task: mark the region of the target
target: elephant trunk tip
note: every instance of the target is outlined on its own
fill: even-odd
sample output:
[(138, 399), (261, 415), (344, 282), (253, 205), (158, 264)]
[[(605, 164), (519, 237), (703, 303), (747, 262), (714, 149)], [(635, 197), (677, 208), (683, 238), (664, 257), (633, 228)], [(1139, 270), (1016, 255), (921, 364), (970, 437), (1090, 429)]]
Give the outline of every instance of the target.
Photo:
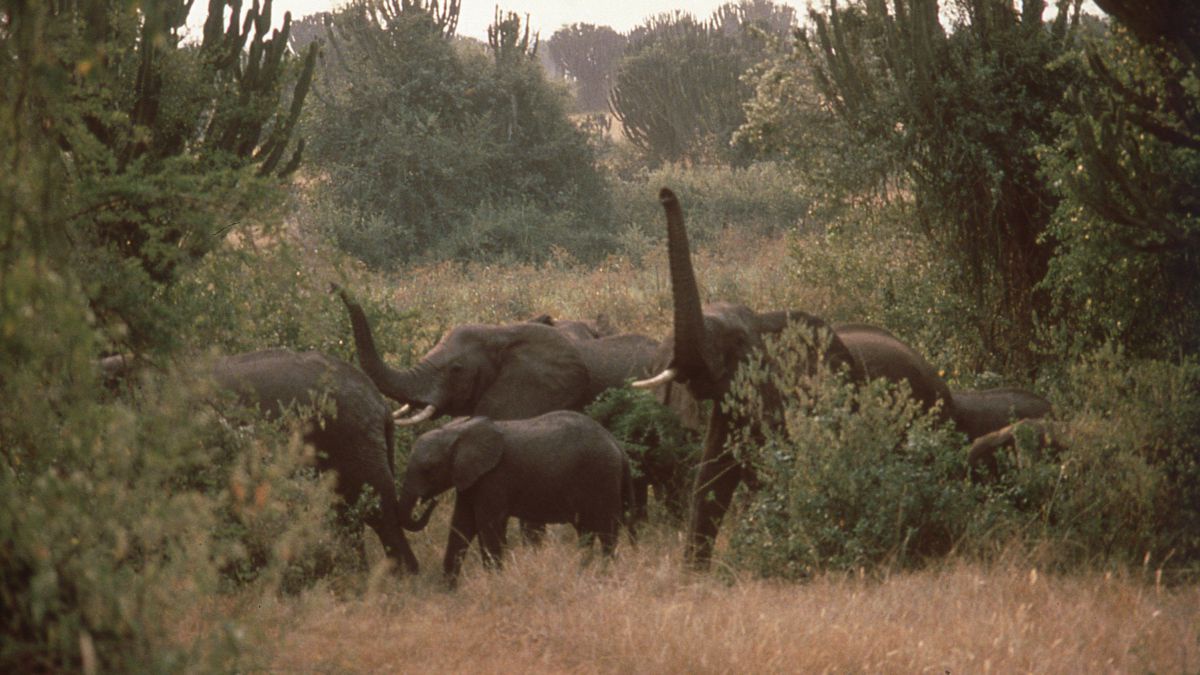
[(678, 200), (673, 191), (666, 187), (660, 188), (659, 197), (660, 202), (666, 207), (678, 204)]

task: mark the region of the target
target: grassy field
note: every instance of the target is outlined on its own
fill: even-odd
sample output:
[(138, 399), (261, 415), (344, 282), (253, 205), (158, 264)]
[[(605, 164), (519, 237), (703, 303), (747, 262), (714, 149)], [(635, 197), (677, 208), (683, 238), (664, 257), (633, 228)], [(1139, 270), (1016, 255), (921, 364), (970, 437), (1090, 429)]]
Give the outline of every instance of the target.
[(926, 570), (876, 578), (841, 575), (822, 576), (805, 583), (780, 583), (740, 577), (726, 569), (706, 576), (683, 572), (680, 557), (682, 546), (678, 533), (664, 527), (648, 533), (635, 549), (625, 540), (613, 564), (583, 566), (568, 529), (560, 528), (545, 547), (512, 549), (500, 573), (483, 571), (474, 549), (459, 589), (447, 593), (437, 574), (445, 528), (444, 521), (413, 540), (424, 568), (421, 578), (399, 582), (377, 574), (367, 593), (336, 593), (325, 585), (297, 598), (274, 598), (236, 612), (265, 632), (273, 649), (258, 665), (276, 672), (923, 672), (948, 673), (1021, 672), (1195, 672), (1200, 666), (1200, 587), (1166, 588), (1155, 584), (1151, 573), (1046, 575), (1025, 558), (981, 565), (953, 559)]
[[(381, 571), (328, 578), (296, 597), (249, 591), (188, 608), (176, 632), (182, 644), (218, 630), (228, 618), (256, 634), (249, 668), (277, 672), (861, 672), (1196, 672), (1200, 667), (1200, 586), (1160, 584), (1153, 564), (1137, 569), (1110, 562), (1058, 575), (1054, 555), (1041, 556), (1020, 545), (980, 558), (955, 555), (917, 571), (825, 574), (797, 583), (760, 579), (723, 564), (703, 576), (683, 571), (681, 530), (656, 517), (635, 548), (624, 537), (615, 562), (583, 566), (570, 529), (559, 526), (543, 548), (514, 547), (500, 572), (482, 570), (474, 545), (457, 591), (447, 591), (439, 574), (450, 508), (445, 504), (427, 531), (410, 537), (423, 568), (419, 578), (398, 580)], [(300, 275), (300, 326), (350, 347), (342, 307), (324, 291), (330, 281), (342, 282), (403, 328), (405, 339), (384, 336), (385, 357), (395, 364), (420, 355), (450, 326), (469, 322), (504, 323), (547, 313), (577, 320), (605, 314), (617, 328), (661, 337), (670, 329), (671, 303), (664, 251), (656, 241), (586, 269), (565, 259), (540, 265), (436, 264), (378, 276), (341, 257), (320, 256)], [(886, 325), (922, 350), (950, 379), (959, 374), (954, 350), (931, 344), (927, 312), (940, 298), (910, 293), (908, 307), (884, 304), (881, 289), (919, 277), (923, 258), (896, 239), (861, 247), (835, 261), (821, 233), (765, 238), (729, 231), (695, 254), (704, 299), (730, 300), (761, 308), (799, 307), (840, 320), (859, 318)], [(810, 259), (828, 273), (819, 284), (797, 273), (797, 247), (811, 247)], [(412, 436), (403, 432), (398, 450), (403, 458)], [(272, 281), (261, 292), (277, 293)], [(277, 274), (269, 263), (261, 274)]]

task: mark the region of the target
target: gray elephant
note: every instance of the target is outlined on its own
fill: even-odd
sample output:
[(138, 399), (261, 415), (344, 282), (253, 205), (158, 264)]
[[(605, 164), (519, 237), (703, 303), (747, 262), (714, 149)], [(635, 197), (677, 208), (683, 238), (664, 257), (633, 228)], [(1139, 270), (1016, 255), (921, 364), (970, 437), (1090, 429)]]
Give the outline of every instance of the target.
[(961, 390), (952, 392), (953, 413), (957, 427), (972, 441), (1003, 428), (1018, 420), (1029, 419), (1038, 419), (1048, 416), (1052, 410), (1050, 402), (1036, 393), (1017, 387), (1002, 387), (982, 390)]
[(644, 335), (628, 334), (581, 340), (569, 338), (556, 328), (536, 322), (496, 325), (471, 324), (454, 327), (413, 367), (402, 371), (387, 366), (379, 356), (369, 324), (361, 307), (343, 290), (336, 288), (349, 313), (360, 365), (383, 394), (404, 405), (422, 408), (416, 415), (396, 420), (401, 424), (413, 424), (438, 415), (461, 416), (482, 416), (497, 420), (525, 419), (556, 410), (581, 410), (604, 390), (622, 386), (627, 379), (647, 375), (658, 344)]
[[(682, 211), (676, 196), (664, 187), (659, 196), (666, 212), (669, 260), (674, 306), (674, 332), (663, 343), (663, 362), (668, 365), (659, 375), (634, 384), (645, 389), (673, 381), (685, 384), (696, 399), (715, 401), (708, 422), (692, 499), (687, 538), (686, 559), (689, 565), (700, 570), (708, 566), (719, 526), (738, 484), (746, 477), (746, 470), (725, 446), (731, 431), (746, 424), (718, 405), (728, 392), (734, 376), (751, 352), (762, 347), (767, 336), (779, 334), (790, 324), (796, 324), (812, 337), (808, 364), (824, 363), (834, 368), (844, 368), (854, 382), (882, 377), (895, 382), (907, 381), (914, 397), (930, 408), (940, 405), (941, 414), (949, 417), (950, 391), (935, 369), (919, 354), (885, 330), (861, 324), (845, 324), (832, 328), (819, 318), (800, 311), (756, 312), (742, 305), (716, 303), (702, 307), (691, 260)], [(777, 393), (764, 391), (766, 398), (778, 404)]]
[[(328, 410), (320, 404), (332, 404), (332, 410), (307, 419), (303, 438), (316, 449), (318, 471), (336, 471), (336, 491), (344, 505), (357, 503), (364, 487), (369, 485), (379, 497), (379, 509), (365, 517), (366, 523), (376, 532), (387, 555), (401, 572), (418, 573), (418, 563), (404, 535), (394, 483), (393, 424), (389, 409), (379, 392), (366, 376), (348, 363), (316, 352), (298, 352), (276, 349), (231, 356), (218, 360), (212, 370), (215, 381), (222, 387), (235, 393), (241, 404), (257, 409), (268, 418), (275, 418), (297, 406), (314, 410)], [(407, 523), (419, 528), (429, 519), (431, 509)]]
[(443, 566), (447, 581), (454, 583), (471, 540), (478, 536), (484, 565), (499, 566), (509, 517), (545, 523), (573, 523), (584, 546), (598, 536), (603, 554), (611, 557), (616, 547), (619, 527), (633, 495), (628, 457), (610, 433), (588, 416), (570, 411), (559, 411), (524, 420), (496, 421), (481, 417), (461, 418), (417, 438), (410, 456), (400, 494), (400, 508), (412, 530), (425, 524), (412, 514), (418, 504), (454, 487), (456, 498)]

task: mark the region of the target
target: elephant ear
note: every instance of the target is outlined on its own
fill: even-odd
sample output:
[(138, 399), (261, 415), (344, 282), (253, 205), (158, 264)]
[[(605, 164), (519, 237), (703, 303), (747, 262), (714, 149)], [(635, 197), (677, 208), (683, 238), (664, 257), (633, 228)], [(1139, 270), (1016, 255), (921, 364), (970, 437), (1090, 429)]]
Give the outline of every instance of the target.
[(481, 397), (474, 411), (478, 414), (497, 420), (525, 419), (556, 410), (581, 408), (590, 394), (591, 377), (577, 347), (556, 329), (536, 324), (516, 324), (497, 335), (496, 376)]
[(500, 461), (505, 450), (505, 440), (491, 419), (476, 417), (467, 422), (452, 446), (454, 453), (452, 476), (455, 489), (460, 492), (471, 488), (478, 479), (493, 469)]

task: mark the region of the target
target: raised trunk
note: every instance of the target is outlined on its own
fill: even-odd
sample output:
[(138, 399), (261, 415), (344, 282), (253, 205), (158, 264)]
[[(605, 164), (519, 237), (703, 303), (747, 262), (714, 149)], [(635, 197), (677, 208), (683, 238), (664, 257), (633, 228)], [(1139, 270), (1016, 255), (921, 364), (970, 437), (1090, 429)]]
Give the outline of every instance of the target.
[(674, 357), (671, 366), (677, 368), (687, 376), (699, 371), (709, 375), (714, 372), (715, 361), (707, 338), (699, 292), (690, 257), (690, 249), (681, 208), (677, 198), (671, 190), (663, 188), (658, 196), (666, 212), (669, 264), (672, 286), (674, 310)]
[(360, 305), (352, 299), (345, 290), (335, 286), (337, 292), (348, 312), (354, 336), (358, 360), (361, 368), (384, 395), (401, 403), (430, 405), (435, 404), (425, 392), (416, 368), (403, 371), (391, 368), (384, 363), (377, 350), (368, 320)]

